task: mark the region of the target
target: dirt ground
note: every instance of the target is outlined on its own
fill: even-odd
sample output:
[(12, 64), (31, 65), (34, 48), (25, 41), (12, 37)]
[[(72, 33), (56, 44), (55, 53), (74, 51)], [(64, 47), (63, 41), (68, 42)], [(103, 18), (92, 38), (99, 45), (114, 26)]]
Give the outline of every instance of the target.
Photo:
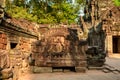
[[(34, 73), (24, 75), (22, 76), (21, 77), (19, 80), (120, 80), (120, 70), (118, 74), (118, 71), (117, 73), (113, 71), (109, 71), (106, 73), (101, 70), (87, 70), (87, 72), (85, 73), (68, 72), (60, 72), (46, 73), (32, 74)], [(119, 59), (117, 58), (118, 59), (114, 58), (106, 58), (106, 63), (104, 63), (110, 66), (112, 66), (112, 68), (114, 68), (118, 70), (120, 69), (120, 57)]]
[(22, 79), (19, 80), (120, 80), (120, 72), (119, 74), (111, 73), (113, 72), (109, 73), (105, 73), (99, 70), (98, 71), (96, 70), (91, 70), (87, 71), (87, 73), (82, 73), (68, 72), (64, 72), (66, 73), (61, 72), (47, 73), (32, 74), (28, 74), (20, 78)]

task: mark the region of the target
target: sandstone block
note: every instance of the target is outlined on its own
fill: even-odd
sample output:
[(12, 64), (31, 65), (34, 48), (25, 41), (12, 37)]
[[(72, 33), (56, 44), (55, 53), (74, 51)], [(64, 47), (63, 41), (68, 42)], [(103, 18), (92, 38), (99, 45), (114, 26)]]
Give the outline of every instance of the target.
[(6, 39), (4, 38), (8, 37), (4, 34), (2, 34), (2, 38)]
[(12, 69), (10, 68), (6, 69), (4, 69), (0, 72), (2, 73), (2, 78), (5, 79), (12, 77), (13, 73), (12, 74)]
[(40, 67), (34, 66), (33, 71), (35, 73), (42, 73), (44, 72), (48, 73), (52, 72), (52, 67)]
[(86, 67), (87, 66), (87, 62), (86, 61), (82, 61), (78, 64), (82, 67)]
[(0, 43), (0, 49), (3, 49), (3, 44)]
[(75, 67), (75, 71), (78, 72), (80, 72), (85, 73), (87, 69), (85, 68), (87, 67)]

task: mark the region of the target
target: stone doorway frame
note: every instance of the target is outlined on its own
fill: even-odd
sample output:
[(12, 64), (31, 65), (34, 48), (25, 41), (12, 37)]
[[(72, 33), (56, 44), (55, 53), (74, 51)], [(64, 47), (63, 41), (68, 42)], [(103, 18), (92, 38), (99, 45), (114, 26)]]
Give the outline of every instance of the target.
[(113, 57), (120, 58), (120, 52), (118, 53), (114, 53), (113, 50), (113, 36), (117, 36), (120, 37), (120, 35), (117, 35), (107, 34), (105, 43), (107, 54), (108, 52), (107, 56), (108, 54), (108, 57)]

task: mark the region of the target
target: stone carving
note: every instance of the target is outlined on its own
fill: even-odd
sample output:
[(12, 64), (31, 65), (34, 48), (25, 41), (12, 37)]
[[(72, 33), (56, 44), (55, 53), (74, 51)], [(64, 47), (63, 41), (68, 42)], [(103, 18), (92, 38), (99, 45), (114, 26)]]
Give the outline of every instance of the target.
[(86, 5), (84, 10), (85, 14), (82, 19), (82, 17), (80, 18), (81, 20), (81, 26), (82, 26), (84, 31), (87, 32), (88, 49), (86, 53), (87, 57), (88, 66), (102, 66), (104, 64), (106, 55), (105, 46), (105, 42), (106, 34), (103, 28), (103, 21), (101, 19), (101, 14), (99, 14), (99, 9), (101, 4), (97, 4), (99, 3), (99, 0), (86, 0)]
[(34, 65), (36, 66), (43, 67), (75, 67), (76, 69), (76, 71), (81, 71), (77, 68), (80, 68), (85, 71), (86, 65), (86, 56), (85, 52), (86, 50), (87, 42), (83, 40), (83, 42), (81, 39), (79, 40), (77, 32), (77, 29), (65, 28), (54, 28), (50, 29), (46, 32), (42, 34), (43, 36), (41, 40), (37, 41), (34, 45), (32, 57), (33, 61), (34, 59), (35, 61)]
[(28, 66), (29, 68), (28, 64), (27, 60), (28, 61), (26, 57), (24, 57), (26, 56), (22, 54), (22, 52), (16, 49), (14, 49), (9, 51), (5, 50), (1, 50), (0, 53), (0, 79), (4, 80), (5, 78), (5, 80), (10, 79), (10, 78), (14, 80), (18, 80), (19, 78), (22, 74), (22, 73), (26, 73), (28, 70)]
[(10, 68), (10, 61), (8, 53), (8, 51), (2, 50), (0, 52), (0, 79), (3, 79), (1, 80), (6, 79), (13, 77), (12, 76), (12, 68)]

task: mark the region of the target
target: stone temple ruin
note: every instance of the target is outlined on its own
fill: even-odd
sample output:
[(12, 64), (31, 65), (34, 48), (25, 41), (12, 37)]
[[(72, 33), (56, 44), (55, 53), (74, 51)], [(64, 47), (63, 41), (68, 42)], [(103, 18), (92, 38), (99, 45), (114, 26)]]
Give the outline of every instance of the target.
[[(75, 67), (75, 70), (78, 72), (85, 72), (87, 66), (86, 57), (86, 52), (85, 52), (87, 49), (87, 41), (86, 41), (81, 38), (79, 39), (77, 32), (82, 30), (79, 29), (81, 28), (47, 28), (49, 29), (45, 28), (43, 29), (48, 29), (43, 33), (40, 35), (42, 36), (41, 40), (37, 41), (34, 45), (33, 48), (34, 46), (32, 57), (34, 58), (32, 58), (35, 62), (34, 61), (34, 66), (40, 67), (41, 69), (48, 68), (51, 73), (52, 71), (52, 70), (55, 66), (55, 68), (60, 67)], [(35, 70), (34, 72), (39, 72)], [(41, 32), (41, 29), (40, 30)]]
[(21, 75), (26, 74), (29, 72), (54, 72), (55, 69), (59, 69), (60, 68), (65, 69), (69, 69), (73, 71), (80, 72), (86, 72), (87, 68), (94, 67), (101, 67), (104, 65), (105, 59), (106, 56), (110, 56), (119, 55), (120, 51), (118, 43), (119, 43), (119, 37), (120, 13), (120, 7), (114, 7), (111, 0), (86, 0), (86, 4), (84, 10), (85, 15), (81, 17), (80, 18), (80, 26), (65, 27), (61, 26), (54, 28), (55, 27), (50, 28), (49, 26), (45, 26), (41, 27), (41, 26), (35, 23), (33, 23), (23, 19), (17, 19), (13, 18), (6, 13), (4, 11), (4, 7), (5, 5), (3, 4), (5, 0), (1, 0), (3, 1), (0, 5), (0, 80), (8, 80), (10, 79), (14, 80), (18, 80)]
[[(28, 20), (20, 19), (18, 20), (9, 16), (8, 14), (4, 12), (4, 4), (3, 6), (0, 0), (0, 22), (1, 20), (0, 25), (0, 80), (7, 80), (11, 79), (14, 80), (18, 80), (21, 75), (26, 73), (29, 72), (29, 63), (28, 59), (29, 55), (31, 52), (31, 44), (32, 42), (37, 40), (38, 38), (37, 33), (36, 24), (26, 21)], [(1, 0), (4, 1), (6, 0)]]
[(108, 56), (110, 57), (114, 57), (118, 56), (119, 58), (120, 54), (120, 45), (119, 47), (120, 37), (119, 39), (120, 35), (120, 28), (119, 30), (120, 24), (120, 15), (119, 17), (120, 13), (120, 7), (111, 7), (108, 11), (107, 10), (105, 14), (102, 18), (103, 20), (103, 28), (105, 29), (106, 33), (106, 38), (105, 42), (107, 43), (105, 43), (106, 47), (105, 45), (107, 52), (108, 50)]
[[(37, 67), (41, 67), (36, 70), (35, 68), (35, 72), (36, 72), (47, 67), (48, 69), (49, 67), (50, 72), (52, 72), (52, 68), (57, 67), (75, 67), (75, 71), (77, 72), (81, 71), (85, 71), (87, 67), (100, 67), (104, 64), (107, 51), (106, 52), (105, 45), (106, 33), (103, 26), (103, 21), (104, 21), (101, 16), (102, 16), (102, 13), (99, 12), (103, 11), (101, 9), (102, 8), (104, 7), (98, 4), (98, 3), (102, 1), (96, 0), (86, 0), (86, 5), (84, 11), (85, 15), (82, 17), (80, 17), (80, 27), (82, 28), (50, 28), (52, 29), (47, 28), (45, 29), (39, 30), (40, 32), (44, 30), (46, 32), (42, 32), (41, 36), (41, 40), (40, 40), (36, 42), (33, 50), (36, 50), (30, 55), (32, 55), (32, 59), (34, 63), (33, 65)], [(79, 66), (78, 64), (79, 61)], [(100, 7), (100, 10), (99, 9)], [(81, 60), (82, 59), (84, 60)]]
[[(98, 62), (100, 66), (101, 65), (103, 65), (101, 64), (105, 61), (105, 57), (106, 55), (110, 57), (116, 56), (120, 56), (119, 53), (119, 45), (118, 47), (119, 41), (119, 28), (120, 20), (119, 22), (120, 18), (119, 16), (120, 14), (120, 7), (115, 7), (112, 1), (110, 0), (86, 0), (86, 5), (84, 9), (85, 16), (84, 14), (84, 16), (80, 18), (82, 25), (81, 23), (81, 27), (82, 27), (84, 31), (88, 33), (88, 39), (87, 37), (88, 43), (88, 47), (89, 45), (88, 49), (87, 54), (89, 54), (88, 59), (88, 64), (90, 64), (90, 66), (94, 66), (95, 61), (98, 66)], [(92, 57), (89, 56), (93, 55), (92, 56)], [(93, 53), (95, 54), (92, 54)], [(100, 54), (97, 54), (98, 53)]]
[(88, 43), (88, 49), (86, 53), (87, 54), (87, 58), (88, 66), (102, 66), (104, 64), (106, 55), (105, 44), (106, 34), (104, 29), (103, 31), (103, 20), (101, 19), (101, 15), (99, 11), (100, 11), (99, 8), (101, 9), (101, 4), (97, 4), (102, 1), (96, 0), (86, 0), (86, 5), (84, 9), (85, 16), (84, 14), (84, 16), (80, 18), (81, 22), (81, 26), (86, 33), (87, 31), (88, 37), (87, 39)]

